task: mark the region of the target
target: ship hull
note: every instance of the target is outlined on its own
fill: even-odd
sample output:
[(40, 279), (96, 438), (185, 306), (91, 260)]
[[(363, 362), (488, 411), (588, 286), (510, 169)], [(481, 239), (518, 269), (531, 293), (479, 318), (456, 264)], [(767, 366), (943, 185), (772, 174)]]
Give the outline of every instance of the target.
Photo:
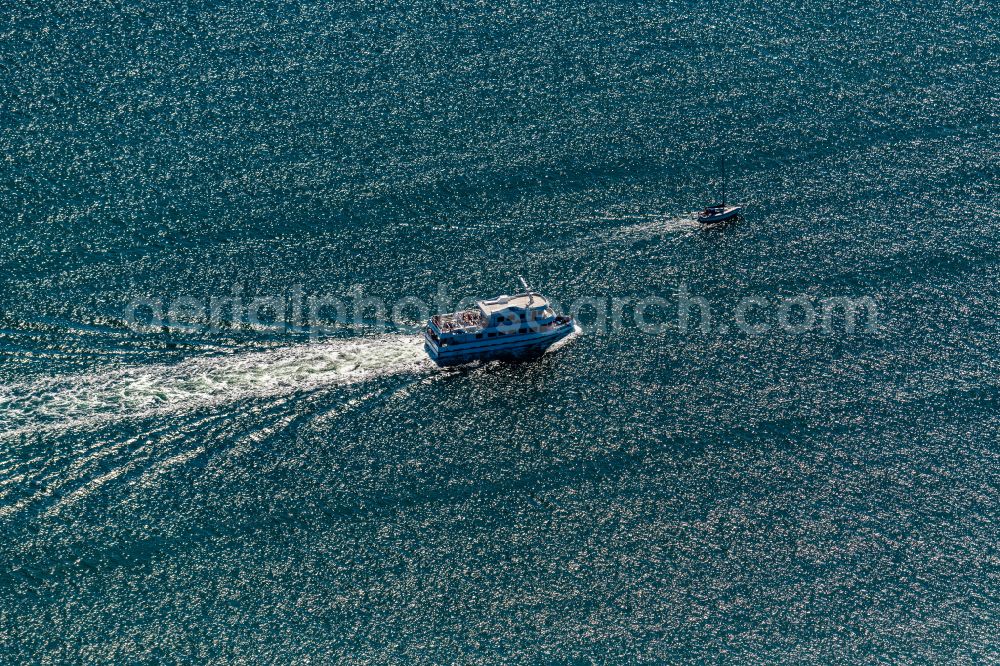
[(575, 330), (574, 324), (570, 322), (549, 331), (506, 335), (490, 339), (466, 343), (440, 346), (425, 333), (425, 349), (431, 359), (440, 366), (460, 365), (480, 361), (503, 360), (522, 360), (539, 356), (555, 343), (565, 338)]
[(716, 224), (738, 218), (742, 213), (742, 206), (732, 206), (734, 207), (723, 208), (720, 212), (712, 214), (699, 214), (697, 218), (700, 223), (705, 224)]

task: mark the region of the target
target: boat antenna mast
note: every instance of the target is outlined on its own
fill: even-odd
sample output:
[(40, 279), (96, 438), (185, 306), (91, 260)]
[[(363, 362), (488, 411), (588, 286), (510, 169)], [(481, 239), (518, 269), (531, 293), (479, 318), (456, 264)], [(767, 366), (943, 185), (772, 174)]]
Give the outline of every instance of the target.
[(521, 283), (524, 288), (526, 294), (529, 298), (529, 308), (533, 301), (533, 295), (531, 289), (526, 281), (523, 277), (519, 275), (518, 277)]
[(725, 207), (726, 199), (726, 173), (725, 158), (723, 155), (721, 160), (722, 164), (722, 206)]

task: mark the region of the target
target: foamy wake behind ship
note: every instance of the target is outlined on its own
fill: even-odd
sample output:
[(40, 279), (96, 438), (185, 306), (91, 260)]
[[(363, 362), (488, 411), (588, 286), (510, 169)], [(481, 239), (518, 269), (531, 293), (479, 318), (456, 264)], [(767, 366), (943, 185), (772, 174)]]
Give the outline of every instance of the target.
[(576, 327), (572, 317), (556, 314), (545, 297), (529, 288), (522, 280), (526, 291), (510, 296), (504, 295), (493, 299), (477, 301), (476, 308), (448, 314), (441, 314), (431, 317), (424, 332), (425, 348), (431, 359), (439, 365), (453, 365), (485, 360), (529, 358), (540, 355), (552, 345), (575, 331)]

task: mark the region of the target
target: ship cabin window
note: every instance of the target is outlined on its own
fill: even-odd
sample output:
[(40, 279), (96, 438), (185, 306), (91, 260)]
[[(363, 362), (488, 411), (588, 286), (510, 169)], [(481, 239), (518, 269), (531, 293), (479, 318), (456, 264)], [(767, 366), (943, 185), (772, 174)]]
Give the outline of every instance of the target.
[(483, 334), (482, 333), (478, 333), (477, 335), (476, 333), (476, 339), (481, 339), (483, 338)]
[(490, 332), (489, 334), (488, 332), (488, 337), (492, 338), (496, 336), (496, 333), (494, 332)]

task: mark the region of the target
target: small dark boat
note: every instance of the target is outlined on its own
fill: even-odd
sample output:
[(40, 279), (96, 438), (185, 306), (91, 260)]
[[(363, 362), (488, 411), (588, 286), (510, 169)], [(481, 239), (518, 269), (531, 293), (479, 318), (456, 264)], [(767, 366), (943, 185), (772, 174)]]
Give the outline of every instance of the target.
[(742, 215), (743, 209), (743, 205), (727, 205), (725, 200), (726, 196), (726, 178), (725, 161), (723, 157), (722, 164), (722, 202), (709, 206), (697, 214), (697, 219), (700, 223), (707, 224), (716, 224), (738, 218)]
[(704, 224), (714, 224), (737, 218), (742, 214), (743, 206), (728, 206), (723, 203), (711, 206), (699, 212), (697, 216), (698, 221)]

